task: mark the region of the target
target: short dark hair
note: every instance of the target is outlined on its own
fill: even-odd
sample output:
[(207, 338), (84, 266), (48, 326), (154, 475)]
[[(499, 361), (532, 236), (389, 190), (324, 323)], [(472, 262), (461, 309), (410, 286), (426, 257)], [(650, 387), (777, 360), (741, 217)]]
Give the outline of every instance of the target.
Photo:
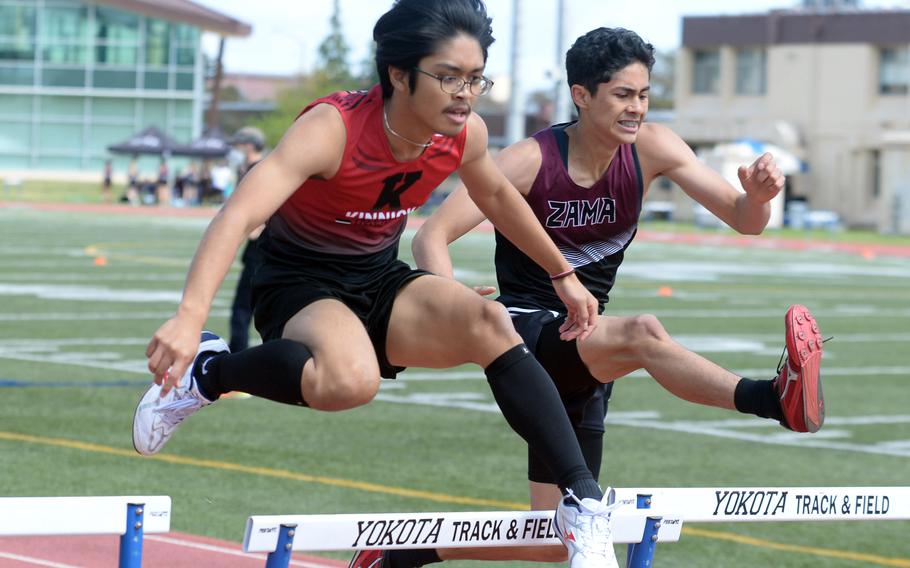
[(645, 65), (650, 73), (655, 62), (653, 46), (645, 41), (635, 32), (622, 28), (610, 28), (600, 27), (589, 32), (577, 39), (566, 54), (566, 66), (567, 80), (569, 87), (576, 84), (584, 86), (593, 96), (596, 92), (599, 84), (609, 82), (614, 73), (635, 62), (639, 62)]
[[(494, 41), (491, 24), (483, 0), (396, 0), (394, 6), (377, 21), (373, 31), (373, 38), (376, 43), (376, 65), (384, 98), (390, 97), (393, 91), (389, 74), (389, 66), (410, 71), (423, 58), (436, 52), (442, 43), (461, 33), (466, 34), (476, 39), (482, 49), (485, 63), (489, 47)], [(411, 73), (409, 86), (412, 92), (416, 85), (416, 75)]]
[(239, 129), (228, 141), (231, 145), (249, 144), (252, 145), (257, 152), (263, 150), (265, 146), (265, 135), (260, 129), (252, 126), (247, 126)]

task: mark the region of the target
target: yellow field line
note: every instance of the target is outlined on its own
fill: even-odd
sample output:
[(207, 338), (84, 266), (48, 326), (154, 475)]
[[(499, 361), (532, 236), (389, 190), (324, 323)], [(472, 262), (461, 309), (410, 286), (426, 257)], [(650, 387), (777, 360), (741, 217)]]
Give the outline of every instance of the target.
[[(140, 457), (134, 451), (69, 439), (43, 437), (17, 433), (0, 431), (0, 440), (32, 443), (113, 455), (130, 458), (159, 461), (181, 465), (185, 465), (325, 485), (451, 504), (520, 510), (528, 509), (527, 504), (515, 502), (457, 496), (344, 479), (303, 474), (286, 470), (251, 466), (229, 462), (193, 458), (169, 454)], [(910, 568), (910, 559), (885, 557), (877, 555), (832, 549), (787, 544), (730, 533), (687, 526), (683, 528), (683, 534), (763, 548), (823, 557), (857, 561), (880, 566), (900, 568)]]
[(738, 534), (685, 526), (683, 530), (684, 535), (698, 536), (764, 548), (831, 558), (857, 561), (882, 566), (904, 568), (910, 568), (910, 559), (891, 557), (885, 557), (877, 555), (832, 549), (828, 549), (798, 545), (785, 544), (746, 536)]
[[(402, 488), (351, 480), (303, 474), (286, 470), (252, 466), (228, 462), (194, 458), (178, 455), (165, 454), (140, 458), (147, 460), (152, 460), (255, 475), (339, 487), (445, 503), (496, 508), (519, 509), (528, 509), (528, 504), (515, 502), (457, 496)], [(7, 432), (0, 432), (0, 439), (47, 445), (140, 459), (138, 455), (133, 451), (68, 439), (50, 438)]]

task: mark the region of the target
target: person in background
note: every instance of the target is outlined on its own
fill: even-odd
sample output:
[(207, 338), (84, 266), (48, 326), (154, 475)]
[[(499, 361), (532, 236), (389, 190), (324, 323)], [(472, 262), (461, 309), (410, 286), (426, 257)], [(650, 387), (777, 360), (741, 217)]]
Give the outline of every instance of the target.
[(196, 166), (195, 162), (189, 161), (175, 181), (174, 188), (174, 194), (175, 202), (181, 206), (191, 206), (199, 204), (199, 193), (198, 182), (196, 172)]
[(165, 206), (170, 205), (171, 197), (171, 189), (169, 183), (169, 168), (167, 158), (163, 156), (160, 160), (158, 168), (157, 177), (155, 188), (155, 200), (159, 206)]
[[(256, 241), (266, 226), (262, 224), (250, 234), (241, 256), (242, 270), (238, 279), (231, 310), (230, 325), (229, 349), (231, 353), (238, 353), (249, 346), (249, 331), (252, 318), (252, 277), (264, 259)], [(265, 146), (265, 135), (257, 128), (249, 126), (239, 129), (230, 140), (234, 152), (238, 153), (239, 161), (236, 177), (239, 183), (248, 172), (262, 160)]]
[(217, 203), (223, 203), (232, 191), (234, 173), (231, 170), (226, 160), (218, 160), (211, 170), (211, 190), (210, 195), (211, 199)]
[(103, 170), (102, 193), (102, 199), (103, 203), (108, 204), (112, 202), (112, 178), (113, 174), (112, 159), (105, 159)]
[(134, 206), (141, 205), (141, 195), (140, 188), (139, 173), (137, 161), (137, 157), (133, 156), (128, 166), (127, 179), (127, 186), (123, 200)]

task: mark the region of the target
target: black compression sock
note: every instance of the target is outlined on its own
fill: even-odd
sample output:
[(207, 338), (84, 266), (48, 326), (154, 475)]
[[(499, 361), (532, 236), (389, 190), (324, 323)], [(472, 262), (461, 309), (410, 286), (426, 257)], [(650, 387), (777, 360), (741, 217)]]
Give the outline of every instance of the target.
[(427, 564), (442, 562), (435, 549), (414, 549), (412, 550), (396, 550), (386, 551), (384, 554), (383, 568), (418, 568)]
[(212, 365), (216, 359), (227, 354), (223, 352), (204, 352), (199, 355), (196, 360), (191, 374), (195, 381), (198, 389), (203, 396), (210, 401), (216, 401), (223, 393), (218, 390), (214, 380), (214, 374), (212, 371)]
[[(222, 394), (232, 391), (239, 391), (278, 402), (295, 405), (306, 405), (301, 392), (301, 379), (305, 362), (313, 356), (308, 348), (302, 343), (286, 339), (278, 339), (237, 353), (214, 356), (206, 365), (200, 365), (199, 372), (194, 374), (200, 389), (212, 401)], [(203, 367), (207, 373), (201, 373)]]
[(600, 487), (594, 479), (580, 479), (570, 484), (568, 487), (578, 499), (591, 498), (598, 500), (602, 500), (603, 493)]
[(549, 467), (561, 488), (572, 488), (580, 499), (587, 497), (601, 499), (602, 494), (587, 467), (572, 427), (555, 385), (543, 368), (531, 354), (525, 345), (521, 344), (509, 349), (490, 364), (485, 370), (494, 397), (509, 425), (533, 448)]
[(734, 403), (737, 410), (742, 413), (753, 414), (760, 417), (774, 419), (779, 421), (783, 418), (778, 397), (773, 387), (771, 380), (754, 380), (743, 377), (736, 386), (734, 396)]

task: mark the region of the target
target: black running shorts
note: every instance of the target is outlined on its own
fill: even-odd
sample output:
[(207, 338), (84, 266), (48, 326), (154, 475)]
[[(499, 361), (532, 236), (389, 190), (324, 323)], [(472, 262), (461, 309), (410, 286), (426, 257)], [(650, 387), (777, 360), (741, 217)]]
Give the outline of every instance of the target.
[[(562, 341), (559, 336), (559, 327), (565, 320), (565, 315), (547, 310), (529, 310), (510, 308), (513, 325), (528, 347), (554, 381), (580, 443), (588, 467), (597, 479), (600, 470), (604, 424), (613, 383), (604, 384), (593, 377), (579, 355), (575, 341)], [(555, 483), (555, 479), (543, 461), (529, 447), (528, 456), (528, 480), (544, 483)]]
[(264, 342), (281, 338), (286, 322), (308, 305), (320, 299), (333, 298), (339, 300), (353, 312), (365, 326), (374, 348), (383, 378), (393, 378), (405, 368), (393, 366), (388, 360), (385, 347), (389, 322), (394, 301), (399, 290), (413, 279), (430, 273), (412, 268), (397, 258), (397, 244), (377, 253), (362, 255), (339, 255), (300, 250), (291, 255), (284, 251), (279, 254), (269, 247), (267, 240), (261, 244), (265, 259), (254, 276), (252, 298), (255, 325)]

